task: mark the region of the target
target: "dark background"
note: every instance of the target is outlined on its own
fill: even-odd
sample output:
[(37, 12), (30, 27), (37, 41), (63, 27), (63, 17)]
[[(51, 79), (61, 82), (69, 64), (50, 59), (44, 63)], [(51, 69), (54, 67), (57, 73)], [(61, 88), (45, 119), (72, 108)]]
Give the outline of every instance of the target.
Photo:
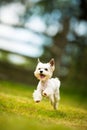
[(39, 57), (42, 62), (48, 62), (51, 58), (55, 58), (56, 68), (54, 75), (59, 77), (61, 81), (64, 86), (74, 86), (79, 91), (80, 85), (82, 90), (86, 93), (87, 89), (87, 1), (85, 0), (25, 0), (0, 0), (0, 80), (13, 81), (21, 83), (28, 84), (36, 85), (37, 81), (33, 74), (34, 71), (37, 63), (37, 58)]

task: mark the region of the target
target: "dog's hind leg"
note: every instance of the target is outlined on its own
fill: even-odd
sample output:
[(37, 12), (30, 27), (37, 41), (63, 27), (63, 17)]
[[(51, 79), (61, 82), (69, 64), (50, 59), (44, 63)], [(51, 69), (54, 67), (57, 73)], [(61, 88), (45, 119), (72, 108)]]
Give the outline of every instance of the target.
[(58, 103), (60, 99), (60, 95), (59, 91), (56, 91), (54, 95), (54, 109), (57, 109), (58, 107)]
[(54, 95), (52, 95), (48, 98), (50, 98), (51, 104), (52, 105), (55, 110), (56, 108), (55, 102)]

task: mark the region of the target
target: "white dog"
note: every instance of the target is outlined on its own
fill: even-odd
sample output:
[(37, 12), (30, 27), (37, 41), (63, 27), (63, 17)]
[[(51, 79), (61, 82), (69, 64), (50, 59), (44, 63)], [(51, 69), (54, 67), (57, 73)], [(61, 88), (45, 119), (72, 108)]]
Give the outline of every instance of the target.
[(41, 61), (38, 59), (38, 63), (35, 71), (34, 74), (36, 77), (36, 78), (40, 80), (36, 90), (34, 90), (33, 97), (35, 102), (37, 102), (37, 103), (41, 101), (43, 95), (44, 96), (49, 97), (50, 100), (52, 105), (54, 108), (55, 109), (57, 109), (58, 103), (58, 102), (60, 99), (60, 95), (59, 91), (60, 85), (60, 80), (57, 78), (51, 78), (54, 70), (55, 68), (55, 64), (54, 59), (51, 59), (50, 62), (46, 63), (39, 62)]

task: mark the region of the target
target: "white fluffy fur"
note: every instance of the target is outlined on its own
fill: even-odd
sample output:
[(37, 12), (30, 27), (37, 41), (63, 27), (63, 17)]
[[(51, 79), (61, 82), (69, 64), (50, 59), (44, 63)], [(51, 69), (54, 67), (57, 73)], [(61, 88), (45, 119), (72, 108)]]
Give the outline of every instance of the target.
[(58, 101), (60, 100), (60, 95), (59, 91), (60, 85), (60, 80), (57, 78), (51, 78), (52, 75), (55, 67), (54, 61), (53, 59), (48, 63), (43, 63), (39, 62), (34, 73), (37, 78), (37, 79), (41, 80), (39, 82), (36, 90), (34, 90), (33, 97), (35, 102), (40, 102), (42, 100), (42, 96), (45, 96), (49, 98), (53, 107), (55, 108), (53, 109), (57, 109), (58, 105)]

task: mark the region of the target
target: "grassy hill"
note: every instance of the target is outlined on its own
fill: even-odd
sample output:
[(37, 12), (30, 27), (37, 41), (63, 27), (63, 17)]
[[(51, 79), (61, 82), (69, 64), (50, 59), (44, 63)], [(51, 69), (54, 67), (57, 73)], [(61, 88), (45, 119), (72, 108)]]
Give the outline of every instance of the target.
[(33, 130), (37, 129), (46, 130), (69, 130), (87, 130), (87, 109), (86, 100), (85, 100), (78, 95), (74, 93), (75, 94), (64, 93), (62, 90), (62, 85), (61, 88), (61, 98), (59, 106), (59, 109), (55, 111), (50, 104), (49, 100), (45, 98), (39, 103), (38, 104), (33, 101), (32, 94), (35, 88), (34, 86), (29, 86), (15, 83), (9, 82), (0, 81), (0, 130)]

